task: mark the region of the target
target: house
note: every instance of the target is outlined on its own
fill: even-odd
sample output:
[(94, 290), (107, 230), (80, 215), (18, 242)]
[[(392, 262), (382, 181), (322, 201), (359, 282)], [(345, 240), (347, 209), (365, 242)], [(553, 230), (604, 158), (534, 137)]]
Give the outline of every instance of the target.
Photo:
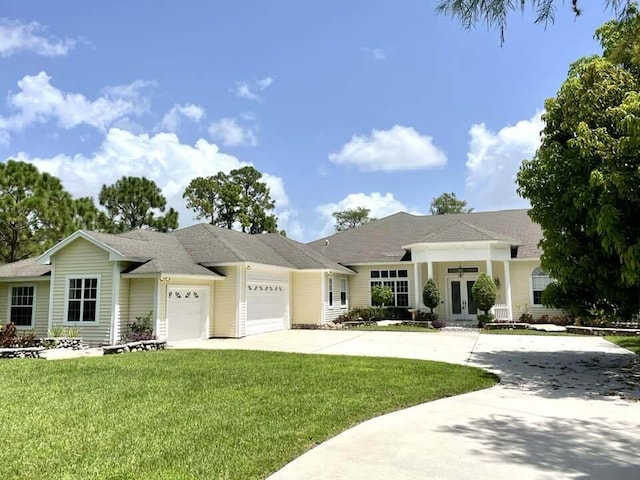
[(470, 290), (479, 274), (484, 272), (491, 276), (498, 287), (497, 304), (504, 306), (504, 319), (513, 320), (526, 312), (536, 317), (561, 314), (559, 310), (547, 309), (541, 303), (541, 293), (551, 280), (540, 267), (540, 251), (538, 244), (543, 236), (540, 227), (529, 218), (527, 209), (462, 214), (417, 216), (402, 212), (372, 222), (352, 230), (347, 230), (308, 244), (337, 263), (347, 266), (357, 274), (349, 277), (349, 301), (352, 306), (370, 305), (372, 285), (388, 285), (394, 291), (394, 306), (425, 309), (422, 299), (422, 288), (427, 279), (434, 278), (441, 295), (441, 304), (436, 310), (440, 318), (452, 322), (463, 320), (474, 320), (478, 312)]
[(550, 279), (539, 269), (540, 228), (529, 219), (526, 209), (441, 216), (417, 216), (401, 213), (305, 245), (277, 234), (250, 235), (205, 224), (196, 225), (167, 233), (135, 231), (117, 235), (79, 230), (38, 257), (0, 266), (0, 324), (11, 320), (21, 329), (34, 329), (39, 337), (55, 326), (78, 327), (85, 342), (94, 345), (117, 342), (136, 318), (151, 314), (157, 336), (171, 341), (213, 337), (238, 337), (289, 328), (293, 325), (322, 325), (354, 307), (371, 305), (370, 292), (373, 285), (385, 284), (394, 290), (394, 306), (422, 308), (421, 291), (427, 278), (434, 278), (444, 299), (438, 310), (440, 317), (450, 321), (475, 319), (476, 312), (470, 288), (480, 272), (488, 272), (499, 286), (498, 303), (503, 303), (509, 318), (516, 318), (527, 307), (532, 314), (555, 313), (542, 307), (539, 296)]

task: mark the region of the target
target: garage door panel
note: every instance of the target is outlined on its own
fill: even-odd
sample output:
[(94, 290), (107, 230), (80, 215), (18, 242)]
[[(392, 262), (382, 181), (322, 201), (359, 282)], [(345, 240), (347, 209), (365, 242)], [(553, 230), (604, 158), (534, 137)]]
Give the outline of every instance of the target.
[(247, 279), (247, 307), (246, 334), (250, 335), (284, 329), (287, 323), (289, 298), (288, 272), (279, 272), (251, 271)]
[(167, 310), (168, 332), (167, 336), (169, 341), (176, 341), (201, 338), (205, 327), (208, 306), (207, 297), (207, 289), (203, 287), (198, 287), (180, 286), (180, 287), (167, 287)]

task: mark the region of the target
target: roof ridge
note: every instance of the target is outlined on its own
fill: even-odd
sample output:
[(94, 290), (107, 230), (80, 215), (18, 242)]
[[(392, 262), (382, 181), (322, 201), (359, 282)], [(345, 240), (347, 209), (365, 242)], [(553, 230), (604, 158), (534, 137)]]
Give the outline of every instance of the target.
[[(267, 235), (276, 235), (286, 242), (287, 242), (308, 258), (318, 261), (318, 258), (311, 255), (307, 250), (308, 250), (319, 256), (323, 257), (324, 259), (329, 260), (334, 263), (337, 263), (319, 252), (315, 250), (307, 245), (279, 234), (271, 233)], [(271, 246), (271, 248), (275, 251)]]
[[(241, 250), (237, 248), (220, 235), (216, 234), (217, 229), (222, 229), (222, 227), (217, 227), (207, 223), (199, 223), (199, 224), (184, 228), (179, 230), (184, 230), (198, 228), (204, 229), (209, 235), (213, 237), (218, 241), (222, 243), (234, 253), (237, 257), (243, 261), (247, 261), (245, 256)], [(180, 235), (176, 235), (185, 250), (195, 263), (198, 264), (189, 250), (184, 244), (181, 239)], [(242, 232), (236, 232), (239, 233), (244, 233)], [(229, 229), (227, 230), (234, 231)]]
[(262, 239), (267, 237), (264, 235), (278, 235), (276, 236), (281, 237), (284, 239), (289, 240), (288, 238), (283, 236), (284, 235), (276, 234), (272, 234), (268, 233), (268, 234), (256, 234), (260, 240), (259, 240), (261, 244), (262, 244), (271, 250), (279, 257), (287, 263), (292, 268), (297, 270), (298, 269), (295, 265), (269, 244), (263, 241), (264, 240)]

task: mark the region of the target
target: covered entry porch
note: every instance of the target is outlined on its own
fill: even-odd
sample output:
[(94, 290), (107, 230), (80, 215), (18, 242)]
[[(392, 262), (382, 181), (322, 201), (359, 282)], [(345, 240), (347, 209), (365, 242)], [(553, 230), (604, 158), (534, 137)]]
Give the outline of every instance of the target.
[(487, 273), (494, 281), (498, 289), (494, 314), (501, 320), (511, 320), (513, 316), (513, 308), (511, 294), (510, 260), (515, 253), (511, 251), (518, 248), (507, 242), (493, 241), (489, 242), (431, 243), (410, 245), (413, 268), (413, 285), (415, 289), (416, 307), (422, 310), (426, 309), (422, 299), (422, 289), (428, 279), (434, 279), (440, 293), (441, 301), (436, 311), (439, 317), (450, 322), (475, 321), (480, 312), (473, 299), (472, 292), (473, 285), (481, 273)]

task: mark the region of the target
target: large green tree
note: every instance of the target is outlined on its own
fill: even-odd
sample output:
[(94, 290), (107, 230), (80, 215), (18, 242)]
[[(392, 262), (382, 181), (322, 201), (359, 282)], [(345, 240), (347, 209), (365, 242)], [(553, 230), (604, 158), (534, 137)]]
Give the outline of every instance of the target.
[(277, 220), (276, 216), (270, 213), (275, 207), (275, 201), (271, 198), (270, 191), (266, 183), (261, 180), (263, 175), (252, 166), (246, 166), (239, 169), (232, 170), (230, 173), (231, 182), (240, 188), (240, 197), (238, 214), (238, 218), (243, 232), (254, 234), (266, 232), (271, 233), (277, 233)]
[(338, 232), (358, 227), (369, 223), (375, 219), (369, 217), (370, 209), (363, 207), (359, 207), (352, 209), (347, 209), (343, 211), (338, 211), (331, 214), (336, 219), (335, 230)]
[(251, 165), (230, 171), (229, 175), (219, 171), (215, 176), (203, 177), (198, 177), (192, 180), (185, 190), (183, 196), (187, 201), (187, 206), (195, 211), (197, 219), (206, 218), (209, 223), (226, 228), (231, 229), (237, 224), (243, 232), (254, 234), (266, 232), (273, 233), (278, 232), (277, 217), (271, 213), (275, 207), (275, 202), (271, 197), (270, 190), (262, 179), (263, 175)]
[(458, 199), (455, 193), (451, 192), (452, 193), (445, 193), (433, 199), (430, 205), (430, 211), (432, 215), (456, 214), (463, 213), (469, 213), (473, 211), (473, 208), (467, 208), (467, 201)]
[(65, 191), (59, 179), (47, 173), (41, 173), (33, 164), (11, 160), (0, 164), (0, 262), (11, 262), (23, 259), (40, 253), (72, 232), (78, 225), (83, 226), (81, 212), (74, 212), (74, 202), (69, 193)]
[(637, 218), (640, 207), (640, 16), (633, 5), (626, 19), (608, 22), (595, 33), (603, 48), (603, 55), (580, 59), (570, 67), (568, 77), (555, 97), (546, 101), (542, 143), (532, 160), (524, 162), (517, 177), (518, 192), (531, 202), (530, 217), (542, 226), (542, 266), (558, 283), (553, 298), (572, 300), (564, 306), (581, 315), (595, 308), (628, 318), (640, 311), (640, 223)]
[[(509, 15), (519, 10), (524, 13), (528, 7), (535, 12), (535, 23), (549, 24), (554, 22), (558, 4), (569, 5), (576, 15), (580, 15), (582, 11), (583, 0), (572, 0), (568, 2), (557, 0), (522, 0), (518, 1), (508, 0), (441, 0), (436, 8), (437, 12), (457, 18), (465, 28), (471, 28), (479, 24), (484, 24), (499, 31), (501, 40), (504, 41), (507, 20)], [(622, 16), (627, 14), (628, 7), (632, 4), (632, 0), (603, 0), (602, 4), (613, 12)], [(590, 4), (593, 9), (601, 7)]]
[(112, 185), (103, 185), (99, 197), (100, 205), (104, 206), (107, 212), (107, 223), (105, 230), (116, 233), (139, 229), (149, 229), (164, 232), (169, 231), (178, 227), (178, 213), (171, 207), (165, 215), (158, 214), (166, 211), (166, 199), (157, 185), (153, 181), (143, 177), (134, 177), (124, 176)]
[(193, 179), (186, 188), (183, 196), (187, 201), (187, 207), (193, 210), (196, 214), (196, 220), (205, 219), (211, 224), (231, 229), (237, 218), (237, 214), (239, 209), (241, 189), (239, 185), (233, 183), (228, 175), (219, 171), (216, 175), (207, 177), (198, 177)]

